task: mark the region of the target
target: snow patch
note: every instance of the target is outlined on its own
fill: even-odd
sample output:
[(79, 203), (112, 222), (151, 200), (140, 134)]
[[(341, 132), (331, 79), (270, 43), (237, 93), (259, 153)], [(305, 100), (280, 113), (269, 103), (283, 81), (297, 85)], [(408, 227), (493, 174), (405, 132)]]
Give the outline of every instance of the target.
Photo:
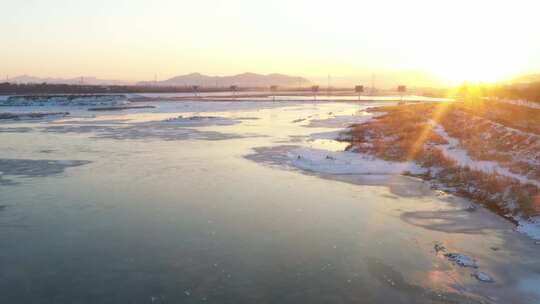
[(498, 99), (497, 97), (496, 101), (497, 101), (509, 104), (521, 106), (536, 109), (540, 109), (540, 103), (536, 102), (529, 101), (525, 100), (518, 100), (502, 99)]
[(423, 174), (427, 170), (411, 162), (395, 162), (378, 159), (366, 154), (344, 151), (346, 152), (334, 152), (320, 149), (304, 148), (299, 148), (289, 152), (288, 157), (296, 167), (309, 171), (321, 173), (334, 174), (349, 174), (372, 175), (396, 175), (408, 172), (416, 174)]
[(515, 229), (519, 232), (524, 234), (537, 241), (540, 241), (540, 217), (533, 217), (533, 218), (526, 220), (522, 220), (518, 223), (518, 227)]

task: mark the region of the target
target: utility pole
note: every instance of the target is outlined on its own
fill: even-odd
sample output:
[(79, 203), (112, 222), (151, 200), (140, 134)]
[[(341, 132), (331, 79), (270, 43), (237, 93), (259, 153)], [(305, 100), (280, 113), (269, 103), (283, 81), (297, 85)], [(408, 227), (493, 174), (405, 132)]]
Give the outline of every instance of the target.
[(407, 91), (407, 87), (404, 85), (399, 85), (397, 89), (398, 93), (399, 91), (400, 96), (400, 100), (399, 104), (403, 104), (403, 96), (406, 92)]
[(375, 91), (375, 74), (372, 74), (371, 77), (371, 88), (370, 92), (371, 90), (370, 94), (373, 95)]
[(276, 85), (272, 85), (270, 88), (270, 90), (272, 94), (272, 100), (275, 102), (276, 93), (278, 89), (278, 86)]
[(230, 91), (232, 91), (233, 95), (233, 100), (236, 100), (236, 91), (238, 90), (238, 86), (236, 85), (231, 85), (230, 87)]
[(313, 85), (311, 89), (313, 94), (314, 100), (315, 102), (317, 99), (317, 94), (319, 90), (319, 86), (317, 85)]

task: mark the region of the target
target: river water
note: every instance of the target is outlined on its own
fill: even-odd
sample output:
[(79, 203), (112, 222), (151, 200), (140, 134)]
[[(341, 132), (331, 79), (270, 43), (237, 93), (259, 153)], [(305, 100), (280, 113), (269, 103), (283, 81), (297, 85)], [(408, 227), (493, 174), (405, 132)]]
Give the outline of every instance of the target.
[[(155, 102), (156, 109), (137, 109), (118, 112), (89, 112), (84, 109), (68, 109), (72, 116), (41, 121), (13, 121), (0, 124), (0, 303), (540, 303), (540, 246), (516, 231), (514, 225), (482, 208), (471, 209), (468, 200), (432, 190), (422, 181), (397, 175), (333, 174), (308, 171), (295, 167), (289, 156), (290, 151), (299, 147), (338, 151), (345, 149), (344, 144), (314, 134), (333, 134), (365, 114), (361, 111), (374, 103), (237, 102)], [(463, 267), (448, 257), (446, 253), (459, 253), (474, 259), (477, 268)], [(479, 271), (486, 274), (495, 282), (482, 282), (473, 275)]]

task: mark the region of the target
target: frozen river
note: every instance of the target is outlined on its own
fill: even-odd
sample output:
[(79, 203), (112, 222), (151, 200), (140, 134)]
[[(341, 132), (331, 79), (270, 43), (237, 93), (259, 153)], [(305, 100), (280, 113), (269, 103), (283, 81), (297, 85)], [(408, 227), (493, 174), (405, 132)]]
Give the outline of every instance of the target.
[[(32, 121), (11, 121), (0, 123), (0, 303), (540, 303), (540, 246), (515, 230), (514, 225), (482, 208), (470, 208), (470, 201), (431, 190), (423, 181), (405, 177), (375, 161), (354, 159), (354, 155), (340, 154), (345, 146), (331, 138), (348, 124), (370, 118), (362, 110), (374, 103), (234, 102), (155, 102), (155, 109), (136, 109), (117, 112), (90, 112), (82, 108), (51, 107), (46, 110), (71, 112), (71, 116)], [(301, 156), (327, 152), (326, 160), (340, 162), (338, 166), (315, 166)], [(4, 112), (31, 110), (3, 107)]]

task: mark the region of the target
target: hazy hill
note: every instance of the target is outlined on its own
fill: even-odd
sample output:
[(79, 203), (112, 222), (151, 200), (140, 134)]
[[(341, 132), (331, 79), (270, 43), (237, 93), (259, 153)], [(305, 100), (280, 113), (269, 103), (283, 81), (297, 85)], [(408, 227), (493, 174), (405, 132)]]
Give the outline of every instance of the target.
[(509, 81), (510, 83), (519, 84), (527, 84), (536, 82), (540, 82), (540, 74), (528, 74), (526, 75), (522, 75), (518, 77), (514, 78)]
[(138, 85), (176, 86), (186, 86), (197, 85), (205, 87), (224, 86), (236, 85), (242, 87), (267, 87), (273, 85), (288, 87), (311, 84), (306, 78), (290, 76), (281, 74), (270, 74), (266, 75), (251, 73), (246, 73), (229, 76), (211, 76), (198, 73), (192, 73), (190, 74), (177, 76), (166, 80), (154, 82), (149, 81), (143, 82), (139, 82)]

